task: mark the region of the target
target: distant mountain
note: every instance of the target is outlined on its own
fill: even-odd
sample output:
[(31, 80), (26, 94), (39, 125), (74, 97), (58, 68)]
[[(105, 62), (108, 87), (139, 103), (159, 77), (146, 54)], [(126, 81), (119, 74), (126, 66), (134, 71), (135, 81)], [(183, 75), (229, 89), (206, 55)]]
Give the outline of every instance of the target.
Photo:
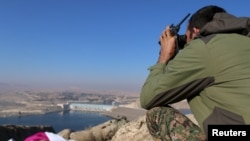
[(8, 86), (9, 84), (8, 83), (0, 82), (0, 87)]
[(0, 93), (13, 92), (17, 91), (21, 91), (26, 89), (29, 87), (26, 85), (16, 84), (12, 84), (1, 82), (0, 83)]
[(102, 94), (122, 95), (131, 96), (139, 96), (139, 92), (135, 92), (128, 90), (124, 90), (117, 88), (114, 87), (113, 89), (102, 89), (97, 86), (96, 87), (96, 88), (84, 86), (83, 87), (77, 86), (52, 86), (52, 85), (48, 87), (49, 86), (40, 85), (36, 84), (36, 85), (21, 84), (17, 83), (14, 84), (10, 83), (0, 82), (0, 93), (10, 93), (24, 91), (32, 91), (36, 92), (40, 91), (49, 92), (61, 92), (63, 91), (78, 92), (78, 93), (83, 92), (89, 93)]

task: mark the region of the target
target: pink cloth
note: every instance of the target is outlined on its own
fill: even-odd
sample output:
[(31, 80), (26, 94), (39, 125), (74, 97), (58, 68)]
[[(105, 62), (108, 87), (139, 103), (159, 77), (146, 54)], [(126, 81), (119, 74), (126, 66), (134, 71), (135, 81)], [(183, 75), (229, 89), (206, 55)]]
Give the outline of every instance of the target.
[(50, 141), (46, 134), (43, 132), (39, 132), (26, 138), (24, 141)]
[(49, 132), (39, 132), (37, 133), (32, 135), (26, 138), (24, 141), (68, 141), (66, 140), (61, 136), (57, 134)]

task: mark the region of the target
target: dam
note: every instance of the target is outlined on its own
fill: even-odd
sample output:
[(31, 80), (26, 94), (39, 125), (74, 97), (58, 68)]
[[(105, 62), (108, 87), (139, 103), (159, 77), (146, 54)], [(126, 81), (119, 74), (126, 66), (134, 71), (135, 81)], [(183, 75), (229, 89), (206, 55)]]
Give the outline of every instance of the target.
[(66, 104), (61, 105), (61, 107), (65, 110), (72, 110), (87, 111), (93, 111), (97, 112), (102, 111), (109, 111), (113, 108), (119, 106), (114, 102), (111, 104), (96, 104), (88, 103), (77, 101), (71, 101)]

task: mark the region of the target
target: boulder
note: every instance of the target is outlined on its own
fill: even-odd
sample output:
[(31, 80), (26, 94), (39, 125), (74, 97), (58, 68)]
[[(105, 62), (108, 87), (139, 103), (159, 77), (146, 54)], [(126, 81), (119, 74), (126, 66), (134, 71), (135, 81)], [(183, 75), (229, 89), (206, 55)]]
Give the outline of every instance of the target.
[(57, 134), (63, 137), (63, 138), (77, 141), (107, 141), (112, 139), (112, 138), (118, 130), (128, 122), (125, 118), (120, 118), (122, 119), (113, 119), (111, 120), (98, 125), (85, 130), (77, 131), (72, 132), (70, 129), (65, 129), (61, 131), (58, 133)]
[(110, 141), (153, 141), (153, 139), (150, 134), (147, 128), (146, 123), (146, 116), (142, 116), (137, 119), (129, 122), (120, 128), (112, 138), (112, 140)]

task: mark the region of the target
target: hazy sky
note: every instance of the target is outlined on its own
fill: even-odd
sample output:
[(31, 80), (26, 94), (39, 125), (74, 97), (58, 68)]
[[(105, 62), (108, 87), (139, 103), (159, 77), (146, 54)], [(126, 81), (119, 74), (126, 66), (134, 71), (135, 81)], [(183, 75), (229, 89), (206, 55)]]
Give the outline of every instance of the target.
[[(158, 57), (159, 48), (158, 43), (159, 36), (166, 25), (175, 24), (179, 22), (188, 13), (193, 13), (199, 8), (211, 4), (221, 6), (231, 13), (237, 16), (250, 16), (250, 0), (237, 1), (233, 0), (0, 0), (0, 83), (48, 86), (62, 86), (65, 88), (71, 87), (122, 90), (139, 92), (149, 72), (147, 68), (155, 63)], [(187, 20), (182, 26), (179, 34), (184, 33), (187, 24)]]

